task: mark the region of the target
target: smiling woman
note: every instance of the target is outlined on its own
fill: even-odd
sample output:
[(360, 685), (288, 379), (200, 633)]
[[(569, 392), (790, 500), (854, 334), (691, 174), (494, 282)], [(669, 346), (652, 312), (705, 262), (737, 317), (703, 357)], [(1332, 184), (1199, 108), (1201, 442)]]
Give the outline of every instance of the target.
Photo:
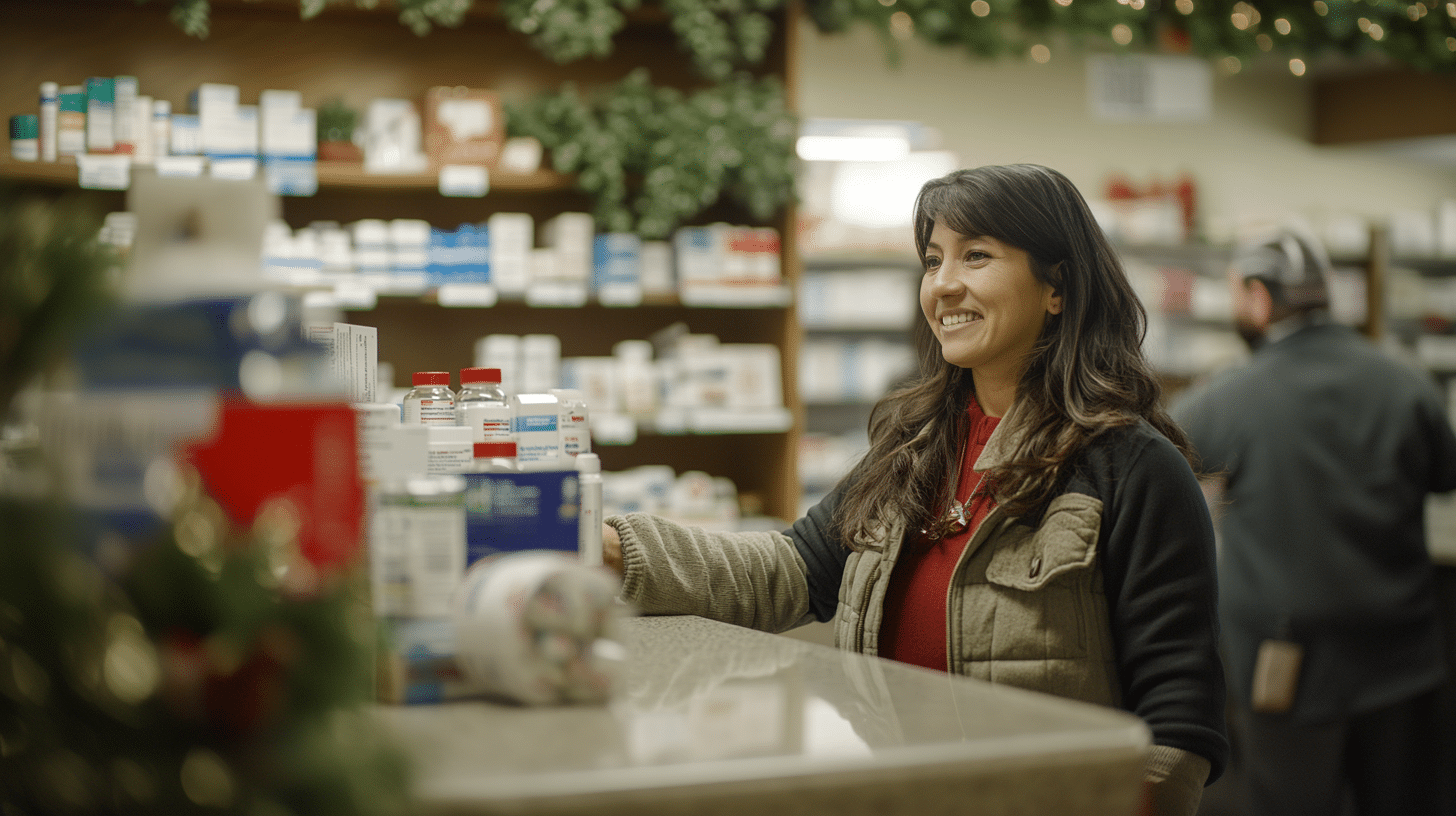
[(1130, 711), (1146, 720), (1154, 737), (1145, 772), (1149, 813), (1194, 814), (1204, 781), (1218, 777), (1229, 755), (1223, 720), (1224, 684), (1217, 643), (1212, 525), (1181, 434), (1159, 406), (1159, 388), (1140, 349), (1145, 315), (1113, 251), (1076, 188), (1058, 172), (1032, 164), (958, 171), (924, 184), (914, 207), (914, 237), (925, 271), (921, 287), (920, 370), (914, 379), (879, 402), (870, 421), (871, 448), (834, 490), (787, 531), (711, 534), (640, 513), (609, 518), (603, 536), (606, 562), (623, 572), (623, 596), (650, 614), (694, 614), (773, 632), (832, 617), (841, 648)]
[(977, 386), (975, 397), (988, 416), (1003, 416), (1015, 398), (1016, 386), (1049, 317), (1061, 313), (1062, 299), (1045, 271), (1035, 272), (1027, 252), (991, 237), (962, 235), (943, 223), (936, 224), (924, 255), (925, 274), (920, 287), (921, 307), (948, 363), (974, 371)]

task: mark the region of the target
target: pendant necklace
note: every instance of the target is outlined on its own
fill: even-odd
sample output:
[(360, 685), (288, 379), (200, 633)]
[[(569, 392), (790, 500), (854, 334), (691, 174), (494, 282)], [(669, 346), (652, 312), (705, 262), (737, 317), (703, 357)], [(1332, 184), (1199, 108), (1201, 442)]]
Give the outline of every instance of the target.
[(979, 493), (988, 472), (984, 472), (965, 500), (959, 501), (954, 497), (958, 486), (960, 470), (967, 450), (963, 447), (961, 461), (957, 465), (953, 481), (950, 502), (945, 512), (930, 529), (922, 529), (921, 533), (935, 541), (961, 532), (969, 526), (971, 519), (970, 507)]

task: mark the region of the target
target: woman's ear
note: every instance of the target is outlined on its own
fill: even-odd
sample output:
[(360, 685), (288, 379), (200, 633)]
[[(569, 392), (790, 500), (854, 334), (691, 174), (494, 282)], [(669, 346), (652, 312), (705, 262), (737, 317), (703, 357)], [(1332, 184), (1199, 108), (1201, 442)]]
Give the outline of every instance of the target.
[(1051, 289), (1046, 304), (1046, 310), (1049, 314), (1056, 315), (1061, 314), (1063, 307), (1062, 288), (1064, 264), (1060, 262), (1051, 268), (1049, 277)]

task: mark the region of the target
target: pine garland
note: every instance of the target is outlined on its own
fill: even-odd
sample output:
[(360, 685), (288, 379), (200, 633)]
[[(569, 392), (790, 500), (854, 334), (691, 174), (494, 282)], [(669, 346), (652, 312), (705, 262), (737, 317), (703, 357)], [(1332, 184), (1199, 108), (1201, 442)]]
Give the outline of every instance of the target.
[[(1266, 54), (1306, 61), (1332, 55), (1385, 58), (1423, 71), (1456, 69), (1456, 20), (1448, 4), (1432, 0), (971, 0), (806, 0), (807, 13), (822, 33), (840, 32), (857, 23), (880, 31), (892, 55), (896, 39), (914, 36), (943, 46), (961, 48), (977, 58), (1024, 57), (1033, 44), (1070, 43), (1073, 48), (1179, 52), (1215, 59), (1230, 57), (1242, 60)], [(721, 81), (736, 69), (760, 63), (774, 31), (770, 15), (784, 0), (656, 0), (669, 15), (672, 28), (704, 77)], [(621, 11), (635, 6), (639, 0), (502, 0), (508, 24), (528, 36), (542, 52), (559, 62), (606, 55), (623, 23)], [(401, 22), (422, 35), (435, 25), (458, 26), (475, 0), (398, 0)], [(191, 36), (208, 35), (209, 0), (172, 0), (172, 20)], [(327, 5), (351, 0), (299, 0), (303, 18), (312, 18)], [(359, 7), (374, 7), (380, 0), (352, 0)]]
[(588, 57), (603, 58), (612, 52), (613, 38), (626, 22), (622, 10), (636, 8), (638, 0), (502, 0), (501, 10), (510, 28), (527, 36), (534, 47), (557, 63), (567, 63)]
[(579, 187), (593, 197), (598, 228), (604, 231), (636, 232), (647, 238), (660, 238), (722, 198), (745, 206), (755, 218), (766, 219), (793, 198), (795, 121), (786, 106), (781, 83), (772, 78), (756, 79), (738, 74), (719, 85), (691, 94), (652, 85), (648, 71), (639, 69), (592, 101), (584, 99), (573, 84), (552, 95), (507, 105), (507, 121), (511, 135), (536, 137), (550, 150), (555, 170), (576, 175)]

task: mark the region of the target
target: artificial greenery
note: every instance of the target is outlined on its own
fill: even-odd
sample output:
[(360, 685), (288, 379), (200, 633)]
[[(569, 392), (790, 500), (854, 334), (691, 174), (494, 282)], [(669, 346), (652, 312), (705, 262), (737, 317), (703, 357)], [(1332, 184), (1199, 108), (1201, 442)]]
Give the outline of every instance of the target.
[(639, 0), (502, 0), (500, 10), (511, 28), (527, 36), (532, 44), (542, 53), (558, 63), (567, 63), (589, 57), (601, 58), (611, 54), (614, 35), (623, 27), (625, 20), (624, 10), (635, 8)]
[(341, 98), (336, 97), (328, 100), (319, 105), (316, 111), (316, 122), (317, 138), (319, 142), (347, 142), (351, 140), (356, 129), (359, 117), (358, 111), (347, 105)]
[[(912, 36), (982, 57), (1026, 57), (1034, 45), (1138, 51), (1166, 51), (1240, 60), (1265, 54), (1308, 60), (1334, 55), (1382, 58), (1423, 70), (1456, 69), (1456, 26), (1446, 4), (1432, 0), (971, 0), (806, 0), (805, 8), (820, 32), (833, 33), (861, 24), (882, 32), (887, 42)], [(737, 67), (758, 64), (773, 33), (771, 14), (784, 0), (655, 0), (668, 15), (681, 43), (705, 77), (721, 80)], [(638, 0), (502, 0), (501, 9), (509, 24), (557, 62), (606, 55), (623, 22), (621, 11), (635, 6)], [(476, 0), (395, 0), (402, 23), (422, 35), (434, 25), (458, 26)], [(209, 0), (173, 0), (172, 17), (189, 35), (207, 36)], [(380, 0), (299, 0), (302, 15), (309, 19), (334, 2), (373, 8)]]
[(911, 35), (948, 47), (960, 47), (978, 58), (1026, 57), (1034, 45), (1062, 44), (1077, 48), (1130, 52), (1167, 52), (1243, 60), (1265, 54), (1292, 59), (1311, 60), (1337, 55), (1391, 60), (1424, 70), (1456, 69), (1456, 26), (1446, 4), (1428, 0), (1086, 0), (901, 0), (808, 0), (807, 9), (818, 29), (827, 33), (840, 32), (855, 24), (867, 24), (887, 34)]
[(646, 69), (639, 69), (590, 100), (570, 84), (557, 93), (507, 105), (507, 121), (511, 135), (536, 137), (550, 150), (555, 170), (576, 175), (580, 188), (594, 197), (597, 223), (602, 231), (632, 231), (649, 238), (663, 237), (679, 224), (722, 199), (743, 205), (755, 218), (766, 219), (793, 198), (795, 121), (784, 100), (782, 84), (773, 78), (754, 79), (740, 74), (714, 87), (691, 93), (653, 85)]
[(70, 338), (110, 303), (104, 272), (116, 259), (96, 239), (102, 219), (81, 198), (72, 196), (54, 200), (23, 194), (12, 185), (0, 185), (0, 423), (5, 420), (5, 410), (23, 387), (63, 358)]

